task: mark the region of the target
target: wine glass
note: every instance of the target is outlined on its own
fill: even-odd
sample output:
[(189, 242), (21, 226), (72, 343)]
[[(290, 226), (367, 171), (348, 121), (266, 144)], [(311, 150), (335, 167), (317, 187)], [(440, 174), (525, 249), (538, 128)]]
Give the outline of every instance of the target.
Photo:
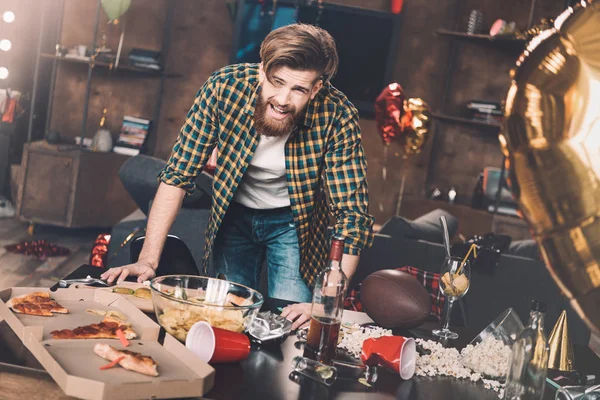
[(447, 307), (445, 317), (443, 320), (442, 329), (436, 329), (431, 332), (436, 336), (448, 339), (456, 339), (459, 335), (449, 329), (452, 308), (455, 301), (466, 294), (470, 286), (471, 275), (469, 260), (464, 261), (460, 258), (456, 257), (446, 257), (441, 269), (439, 286), (441, 293), (447, 298)]

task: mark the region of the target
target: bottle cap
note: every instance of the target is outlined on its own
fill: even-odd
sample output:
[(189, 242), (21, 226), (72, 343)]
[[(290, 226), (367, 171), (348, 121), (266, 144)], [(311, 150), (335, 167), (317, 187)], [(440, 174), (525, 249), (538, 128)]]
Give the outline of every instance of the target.
[(531, 304), (531, 311), (536, 311), (545, 313), (547, 309), (547, 306), (545, 302), (542, 302), (534, 300)]

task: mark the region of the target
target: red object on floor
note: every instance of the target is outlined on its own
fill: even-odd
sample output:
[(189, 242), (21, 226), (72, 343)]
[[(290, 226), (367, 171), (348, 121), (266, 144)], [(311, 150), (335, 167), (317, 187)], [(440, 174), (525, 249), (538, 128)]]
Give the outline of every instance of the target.
[(89, 264), (93, 266), (103, 268), (106, 266), (108, 251), (108, 245), (111, 238), (111, 234), (101, 234), (97, 236), (91, 252)]
[(8, 252), (19, 253), (27, 255), (33, 255), (40, 259), (44, 259), (48, 257), (59, 256), (64, 256), (70, 254), (70, 250), (67, 248), (55, 245), (44, 240), (38, 240), (36, 241), (27, 241), (12, 245), (8, 245), (4, 247)]

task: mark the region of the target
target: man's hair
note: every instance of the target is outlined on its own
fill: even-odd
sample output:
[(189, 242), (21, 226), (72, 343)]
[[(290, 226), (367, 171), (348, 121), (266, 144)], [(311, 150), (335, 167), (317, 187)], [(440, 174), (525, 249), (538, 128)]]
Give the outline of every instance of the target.
[(270, 80), (275, 69), (285, 66), (293, 70), (310, 71), (317, 71), (324, 81), (330, 80), (337, 71), (339, 60), (334, 39), (328, 32), (321, 28), (306, 24), (292, 24), (272, 31), (267, 35), (261, 45), (260, 56), (266, 76)]

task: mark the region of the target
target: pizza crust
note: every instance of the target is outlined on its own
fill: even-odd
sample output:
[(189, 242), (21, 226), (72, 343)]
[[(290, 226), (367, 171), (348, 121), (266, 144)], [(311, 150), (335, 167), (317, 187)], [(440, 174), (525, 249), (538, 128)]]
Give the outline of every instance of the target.
[(54, 313), (66, 314), (70, 311), (51, 298), (49, 292), (31, 292), (33, 293), (26, 294), (12, 298), (6, 303), (8, 307), (12, 309), (14, 312), (29, 315), (52, 317)]

